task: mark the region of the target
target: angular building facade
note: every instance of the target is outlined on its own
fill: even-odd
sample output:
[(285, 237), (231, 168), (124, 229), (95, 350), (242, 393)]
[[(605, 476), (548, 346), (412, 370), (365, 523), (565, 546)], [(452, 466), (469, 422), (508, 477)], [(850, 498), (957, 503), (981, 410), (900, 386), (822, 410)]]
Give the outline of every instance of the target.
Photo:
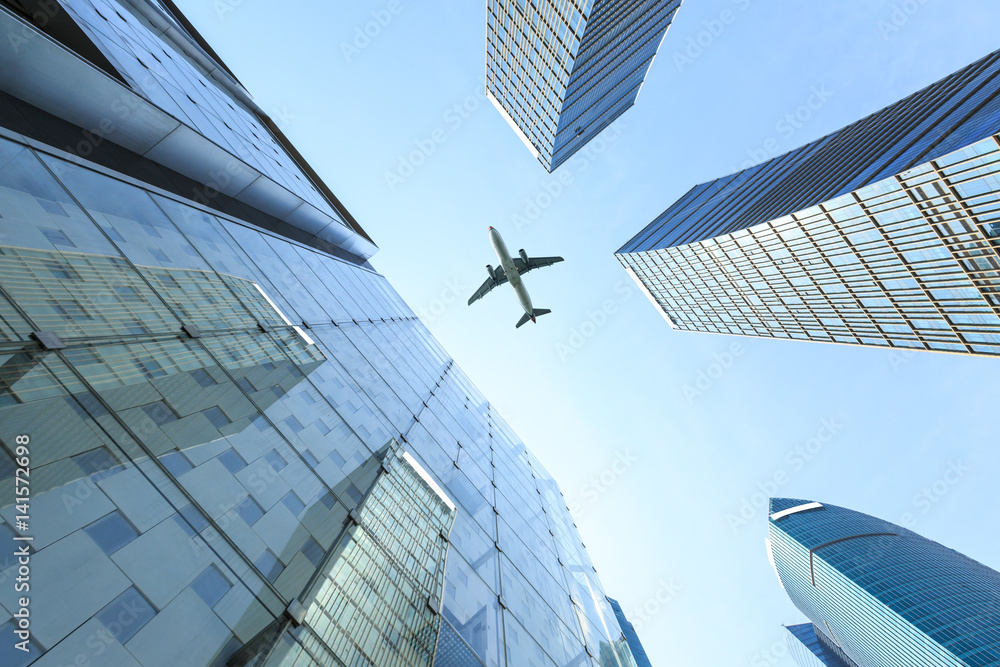
[(1000, 56), (999, 51), (873, 115), (789, 153), (727, 177), (695, 187), (616, 252), (615, 256), (677, 330), (992, 355), (1000, 354)]
[(644, 78), (682, 0), (534, 0), (487, 0), (486, 95), (541, 164), (551, 173), (634, 104)]
[[(781, 584), (793, 603), (813, 624), (788, 629), (818, 662), (800, 661), (800, 665), (856, 665), (860, 667), (897, 667), (901, 665), (955, 667), (984, 667), (1000, 664), (1000, 573), (939, 544), (889, 522), (839, 507), (801, 500), (771, 498), (767, 545), (768, 556)], [(803, 650), (798, 658), (811, 657)]]
[(640, 641), (633, 625), (627, 618), (619, 603), (615, 600), (609, 597), (608, 600), (615, 614), (636, 663), (637, 667), (651, 667), (651, 664)]
[(786, 626), (789, 654), (799, 667), (857, 667), (856, 663), (851, 660), (828, 638), (814, 625), (809, 623), (792, 626)]
[(169, 0), (1, 1), (0, 9), (0, 195), (0, 637), (0, 665), (377, 665), (634, 667), (634, 661), (557, 485), (368, 260), (377, 247)]

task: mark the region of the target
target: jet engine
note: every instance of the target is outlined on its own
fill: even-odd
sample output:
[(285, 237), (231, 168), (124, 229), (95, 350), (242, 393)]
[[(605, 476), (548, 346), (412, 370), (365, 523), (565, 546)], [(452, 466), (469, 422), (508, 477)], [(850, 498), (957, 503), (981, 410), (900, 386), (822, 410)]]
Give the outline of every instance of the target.
[(490, 278), (495, 280), (496, 278), (492, 265), (488, 264), (486, 266), (488, 274)]
[(528, 257), (524, 249), (521, 249), (517, 252), (519, 252), (520, 257), (526, 266), (527, 266), (528, 262)]

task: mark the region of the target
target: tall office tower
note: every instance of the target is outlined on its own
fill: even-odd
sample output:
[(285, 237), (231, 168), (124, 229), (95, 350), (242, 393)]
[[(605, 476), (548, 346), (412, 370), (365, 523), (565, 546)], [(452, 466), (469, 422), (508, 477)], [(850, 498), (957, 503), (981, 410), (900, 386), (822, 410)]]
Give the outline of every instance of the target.
[(897, 667), (901, 665), (980, 667), (1000, 664), (1000, 573), (939, 544), (886, 521), (835, 506), (793, 499), (771, 499), (767, 552), (781, 585), (793, 602), (810, 620), (816, 630), (794, 632), (815, 656), (825, 657), (818, 664), (870, 667)]
[(681, 330), (993, 355), (1000, 354), (1000, 222), (997, 203), (1000, 192), (1000, 55), (998, 51), (905, 99), (843, 129), (782, 156), (694, 188), (616, 252), (619, 261), (653, 300), (674, 329)]
[(554, 665), (634, 667), (634, 660), (555, 482), (370, 263), (376, 246), (169, 0), (0, 0), (0, 282), (0, 665), (29, 665), (307, 665), (452, 666)]
[(810, 623), (791, 626), (786, 626), (789, 653), (799, 667), (857, 667), (856, 663), (851, 660), (828, 638), (817, 627)]
[(682, 0), (534, 0), (487, 0), (486, 95), (532, 153), (550, 173), (634, 104), (644, 78)]
[(637, 667), (651, 667), (651, 664), (644, 650), (633, 625), (626, 617), (619, 603), (615, 600), (609, 597), (608, 600), (615, 614), (636, 663)]

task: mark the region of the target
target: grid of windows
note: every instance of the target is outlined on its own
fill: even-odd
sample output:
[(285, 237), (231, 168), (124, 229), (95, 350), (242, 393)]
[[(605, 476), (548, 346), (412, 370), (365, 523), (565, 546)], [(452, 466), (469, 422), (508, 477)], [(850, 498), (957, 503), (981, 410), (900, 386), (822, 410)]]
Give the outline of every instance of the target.
[[(346, 225), (260, 120), (236, 98), (228, 94), (204, 71), (189, 58), (173, 49), (144, 18), (137, 16), (114, 0), (63, 0), (65, 9), (101, 50), (133, 89), (171, 115), (331, 217)], [(169, 16), (161, 7), (160, 13)]]
[[(380, 274), (239, 219), (235, 208), (220, 212), (117, 171), (117, 160), (99, 166), (35, 139), (26, 139), (0, 114), (0, 211), (5, 227), (0, 253), (0, 491), (14, 499), (10, 450), (16, 434), (31, 433), (33, 505), (44, 519), (33, 538), (38, 589), (32, 599), (33, 637), (26, 665), (40, 656), (114, 664), (222, 664), (242, 651), (258, 655), (260, 639), (286, 656), (306, 645), (319, 656), (335, 642), (312, 616), (295, 635), (276, 632), (297, 602), (351, 629), (349, 642), (380, 665), (399, 655), (428, 665), (441, 627), (450, 656), (463, 655), (487, 666), (546, 664), (633, 667), (633, 661), (557, 485)], [(313, 192), (303, 173), (253, 116), (137, 13), (110, 0), (71, 0), (66, 9), (132, 87), (149, 101), (310, 202)], [(387, 443), (396, 439), (456, 502), (453, 517), (414, 511), (427, 503), (427, 489), (411, 476), (381, 473)], [(337, 561), (359, 606), (357, 615), (310, 603), (309, 593)], [(370, 607), (370, 584), (381, 593), (395, 589), (413, 612), (401, 620), (417, 634), (406, 635), (392, 615), (375, 610), (364, 627), (350, 624)], [(0, 542), (13, 550), (12, 505), (0, 506)], [(97, 647), (92, 633), (114, 621), (121, 624)], [(117, 610), (124, 606), (139, 612), (122, 622)], [(135, 175), (152, 167), (136, 155)], [(52, 127), (61, 142), (73, 127)], [(0, 608), (13, 609), (13, 601), (0, 592)]]
[[(303, 644), (287, 633), (268, 635), (297, 600), (309, 608), (307, 593), (337, 549), (353, 509), (361, 518), (354, 571), (368, 576), (363, 554), (407, 553), (399, 571), (437, 595), (437, 603), (421, 607), (428, 630), (409, 655), (430, 655), (439, 626), (453, 655), (473, 656), (487, 666), (541, 664), (634, 667), (622, 634), (557, 485), (380, 274), (241, 219), (136, 179), (153, 165), (136, 156), (134, 175), (67, 154), (9, 129), (14, 122), (0, 116), (0, 343), (0, 498), (14, 499), (11, 447), (17, 434), (31, 435), (33, 507), (42, 519), (35, 525), (32, 652), (25, 658), (115, 664), (221, 664), (263, 637), (291, 650)], [(373, 494), (386, 444), (395, 438), (456, 503), (446, 562), (426, 538), (441, 518), (418, 520), (404, 495)], [(94, 21), (94, 39), (107, 47), (128, 37), (129, 48), (115, 57), (183, 59), (125, 8), (74, 0), (72, 9)], [(199, 101), (177, 103), (184, 111), (212, 105), (197, 76), (171, 76), (176, 92), (143, 92), (170, 111), (174, 93)], [(90, 639), (124, 603), (140, 612), (96, 647)], [(266, 152), (221, 114), (204, 120), (229, 141)], [(13, 553), (13, 506), (0, 505), (0, 546)], [(359, 633), (354, 642), (384, 642), (382, 635)], [(12, 590), (0, 593), (0, 608), (13, 609)], [(212, 139), (214, 131), (189, 116), (193, 127)], [(60, 142), (74, 129), (59, 125)], [(297, 180), (289, 170), (280, 182)]]
[[(904, 665), (984, 667), (1000, 662), (1000, 574), (958, 553), (894, 524), (843, 508), (829, 505), (769, 520), (769, 547), (778, 577), (792, 601), (822, 632), (823, 637), (861, 667)], [(770, 507), (773, 513), (808, 501), (775, 499)]]
[(990, 137), (970, 146), (835, 199), (747, 229), (686, 245), (618, 255), (622, 263), (638, 275), (676, 328), (684, 330), (994, 355), (1000, 353), (1000, 247), (990, 232), (1000, 197), (1000, 138)]
[(653, 2), (633, 0), (487, 0), (486, 88), (539, 154), (537, 159), (551, 172), (633, 104), (643, 78), (681, 0), (660, 0)]
[(1000, 353), (1000, 258), (997, 232), (1000, 213), (1000, 148), (1000, 52), (996, 52), (919, 92), (856, 123), (794, 151), (738, 173), (697, 186), (622, 247), (615, 255), (644, 285), (675, 329), (992, 355)]
[(398, 446), (392, 446), (383, 460), (386, 470), (376, 480), (356, 515), (358, 523), (345, 532), (330, 562), (308, 597), (310, 601), (302, 626), (290, 631), (291, 640), (267, 657), (263, 664), (328, 665), (334, 657), (343, 664), (372, 664), (382, 666), (431, 665), (440, 626), (439, 609), (442, 595), (447, 539), (454, 517), (454, 507), (447, 506), (402, 457)]
[(1000, 50), (928, 87), (849, 126), (788, 153), (745, 170), (693, 188), (620, 248), (619, 254), (675, 247), (746, 229), (840, 197), (970, 146), (1000, 131)]
[[(101, 590), (75, 592), (71, 602), (80, 614), (96, 614), (131, 585), (149, 601), (151, 620), (108, 650), (144, 662), (166, 655), (179, 664), (205, 664), (237, 650), (269, 627), (306, 586), (371, 485), (374, 454), (396, 436), (442, 485), (457, 504), (437, 618), (486, 665), (564, 662), (631, 667), (631, 657), (558, 487), (380, 275), (130, 181), (63, 161), (55, 154), (19, 143), (0, 137), (0, 212), (16, 221), (0, 250), (0, 439), (5, 447), (24, 431), (43, 444), (33, 456), (33, 491), (41, 498), (73, 498), (73, 512), (46, 515), (51, 532), (33, 542), (52, 566), (70, 572), (82, 567)], [(90, 656), (86, 635), (69, 635), (88, 615), (38, 631), (41, 654), (63, 641)], [(373, 531), (413, 541), (423, 528), (400, 521), (405, 513), (384, 508), (369, 521)], [(41, 197), (74, 215), (54, 242)], [(46, 353), (30, 337), (35, 330), (60, 336), (67, 348)], [(59, 616), (46, 609), (67, 604), (61, 596), (32, 598), (38, 618)], [(57, 571), (43, 570), (38, 580), (65, 586)], [(425, 549), (413, 551), (414, 559), (430, 564), (436, 557)], [(203, 639), (187, 643), (165, 640), (191, 634)], [(12, 467), (1, 482), (12, 486)]]
[(792, 626), (786, 626), (789, 651), (791, 656), (800, 667), (858, 667), (857, 663), (851, 660), (825, 636), (821, 630), (811, 623)]

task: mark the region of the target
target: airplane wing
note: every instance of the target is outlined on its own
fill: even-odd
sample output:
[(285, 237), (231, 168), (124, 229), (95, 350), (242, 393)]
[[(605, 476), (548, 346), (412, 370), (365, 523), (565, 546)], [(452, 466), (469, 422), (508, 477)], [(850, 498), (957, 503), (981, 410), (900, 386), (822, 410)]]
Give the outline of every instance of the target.
[(519, 273), (523, 274), (534, 269), (546, 267), (565, 260), (561, 257), (546, 257), (528, 258), (527, 264), (519, 256), (512, 259)]
[(468, 305), (480, 299), (496, 287), (506, 283), (508, 279), (502, 267), (497, 267), (495, 272), (499, 275), (495, 278), (489, 276), (484, 283), (480, 286), (469, 300)]

